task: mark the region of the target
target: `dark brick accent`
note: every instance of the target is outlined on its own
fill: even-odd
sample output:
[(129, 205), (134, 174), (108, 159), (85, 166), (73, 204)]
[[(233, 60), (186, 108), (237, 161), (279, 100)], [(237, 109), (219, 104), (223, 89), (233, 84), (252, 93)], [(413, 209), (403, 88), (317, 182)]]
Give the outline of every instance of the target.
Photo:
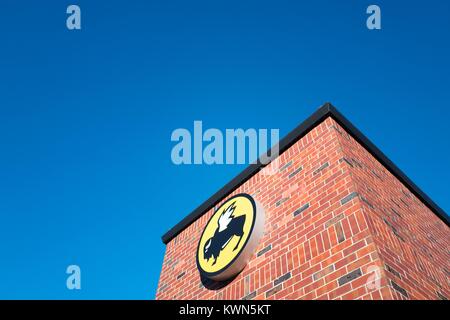
[(394, 235), (402, 241), (405, 242), (405, 240), (398, 232), (394, 227), (393, 230)]
[(258, 257), (264, 254), (272, 249), (272, 245), (270, 244), (257, 253), (257, 257)]
[(379, 176), (375, 170), (371, 170), (372, 173), (374, 173), (372, 174), (378, 178), (378, 179), (383, 180), (383, 179), (380, 175)]
[(279, 169), (280, 172), (283, 171), (292, 165), (292, 163), (294, 162), (290, 161), (288, 162)]
[(351, 193), (345, 197), (340, 201), (341, 205), (343, 205), (347, 203), (353, 199), (354, 198), (358, 196), (358, 193), (357, 192), (353, 192)]
[(401, 208), (399, 204), (393, 199), (390, 200), (399, 208)]
[(164, 265), (168, 265), (172, 263), (172, 259), (171, 258), (167, 259), (164, 263)]
[(391, 228), (393, 228), (393, 225), (385, 218), (383, 218), (383, 221)]
[(365, 197), (361, 196), (360, 195), (360, 199), (365, 203), (372, 209), (374, 209), (374, 207)]
[(343, 242), (345, 239), (345, 238), (341, 223), (339, 221), (336, 225), (335, 223), (335, 228), (338, 240), (339, 243)]
[(280, 205), (285, 202), (290, 198), (282, 198), (278, 200), (275, 204), (276, 207), (280, 206)]
[(341, 286), (361, 276), (362, 274), (361, 269), (359, 268), (338, 279), (339, 286)]
[(391, 280), (391, 284), (393, 288), (394, 289), (400, 293), (407, 298), (409, 297), (407, 291), (403, 288), (398, 285), (398, 284)]
[(282, 284), (280, 284), (275, 287), (271, 289), (266, 292), (266, 298), (268, 298), (273, 295), (280, 291), (281, 289), (282, 291)]
[(332, 128), (336, 131), (341, 135), (342, 135), (342, 131), (337, 127), (334, 125), (332, 125), (331, 128)]
[(334, 265), (331, 265), (313, 274), (313, 277), (314, 281), (315, 281), (334, 271)]
[(300, 167), (298, 168), (291, 173), (290, 173), (288, 177), (289, 179), (293, 177), (297, 174), (302, 171), (303, 167)]
[(256, 296), (256, 291), (253, 291), (253, 292), (249, 294), (242, 298), (242, 300), (251, 300), (255, 298)]
[(437, 241), (431, 234), (427, 234), (427, 238), (432, 242), (436, 243)]
[(446, 268), (444, 268), (444, 271), (447, 275), (448, 276), (450, 277), (450, 271)]
[(316, 175), (329, 166), (329, 164), (330, 163), (326, 162), (313, 172), (313, 175)]
[(165, 291), (168, 287), (168, 284), (162, 284), (160, 288), (159, 287), (159, 291), (160, 293)]
[(248, 275), (247, 275), (244, 280), (244, 294), (247, 295), (249, 294), (250, 277), (249, 275)]
[(290, 277), (291, 279), (291, 272), (289, 272), (285, 274), (274, 280), (274, 286), (276, 286), (289, 279)]
[(308, 203), (304, 205), (295, 211), (294, 210), (293, 216), (294, 214), (294, 217), (300, 214), (304, 211), (309, 208), (310, 204)]
[(396, 228), (385, 218), (383, 218), (383, 221), (387, 224), (394, 234), (394, 235), (400, 239), (400, 240), (405, 241), (403, 237), (400, 234)]
[(354, 166), (351, 162), (351, 161), (344, 157), (339, 160), (341, 162), (346, 162), (349, 166), (354, 167)]
[(399, 278), (401, 278), (400, 274), (395, 270), (391, 267), (389, 265), (385, 264), (386, 270), (393, 274), (394, 275)]
[(401, 218), (402, 217), (395, 209), (391, 208), (391, 211), (396, 215)]
[(357, 160), (353, 158), (352, 159), (352, 163), (353, 163), (360, 168), (363, 168), (364, 167), (362, 163)]
[(409, 204), (406, 202), (401, 198), (400, 200), (405, 206), (409, 208)]
[(336, 223), (342, 219), (344, 218), (344, 214), (342, 213), (338, 215), (329, 220), (325, 223), (325, 228), (327, 228), (332, 225)]
[(177, 281), (178, 280), (184, 276), (185, 274), (185, 272), (180, 273), (177, 277)]
[(445, 296), (439, 292), (437, 292), (437, 295), (439, 299), (444, 300), (448, 300), (446, 296)]

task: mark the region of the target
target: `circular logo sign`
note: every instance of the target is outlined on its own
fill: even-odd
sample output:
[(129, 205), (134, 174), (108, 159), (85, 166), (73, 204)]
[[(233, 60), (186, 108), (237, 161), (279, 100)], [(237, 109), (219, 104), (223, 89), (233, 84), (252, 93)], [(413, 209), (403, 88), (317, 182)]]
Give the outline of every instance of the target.
[(265, 216), (263, 208), (249, 194), (239, 194), (230, 198), (219, 207), (208, 222), (200, 238), (197, 251), (197, 265), (201, 275), (216, 281), (223, 281), (239, 273), (245, 266), (256, 248), (263, 233)]

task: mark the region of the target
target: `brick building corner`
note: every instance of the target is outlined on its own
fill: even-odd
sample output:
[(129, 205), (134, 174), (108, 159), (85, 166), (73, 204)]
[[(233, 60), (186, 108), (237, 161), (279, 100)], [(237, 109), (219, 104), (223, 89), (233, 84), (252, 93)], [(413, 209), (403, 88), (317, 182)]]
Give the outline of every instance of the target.
[[(265, 175), (262, 167), (251, 166), (165, 235), (166, 248), (156, 299), (416, 299), (446, 299), (450, 297), (450, 236), (447, 215), (414, 184), (330, 104), (326, 104), (279, 143), (282, 151), (278, 158), (279, 168), (275, 174)], [(205, 225), (217, 206), (229, 197), (242, 192), (250, 194), (264, 206), (266, 213), (265, 232), (254, 255), (241, 273), (226, 283), (217, 283), (200, 279), (195, 260), (198, 240)]]

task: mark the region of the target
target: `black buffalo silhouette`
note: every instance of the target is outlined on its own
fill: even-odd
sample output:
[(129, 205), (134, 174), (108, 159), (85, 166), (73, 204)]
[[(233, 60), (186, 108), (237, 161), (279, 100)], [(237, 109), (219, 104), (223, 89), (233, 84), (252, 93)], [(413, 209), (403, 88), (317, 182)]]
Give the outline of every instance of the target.
[(245, 221), (245, 215), (241, 215), (236, 217), (232, 214), (227, 221), (225, 229), (220, 230), (220, 219), (230, 210), (234, 211), (234, 202), (222, 213), (217, 227), (212, 237), (206, 241), (204, 248), (204, 256), (206, 260), (208, 260), (213, 257), (214, 261), (212, 265), (215, 265), (219, 256), (221, 252), (228, 244), (234, 236), (239, 237), (239, 240), (233, 250), (233, 251), (237, 249), (244, 233), (243, 229)]

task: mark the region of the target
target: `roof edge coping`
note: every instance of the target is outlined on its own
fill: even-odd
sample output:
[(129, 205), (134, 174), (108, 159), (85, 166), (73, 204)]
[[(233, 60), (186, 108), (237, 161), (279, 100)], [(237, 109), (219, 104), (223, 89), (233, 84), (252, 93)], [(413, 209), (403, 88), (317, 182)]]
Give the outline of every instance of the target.
[(319, 124), (329, 117), (333, 118), (337, 123), (373, 156), (392, 174), (401, 182), (432, 211), (450, 227), (450, 220), (446, 213), (413, 182), (379, 149), (332, 105), (328, 102), (324, 104), (309, 117), (279, 141), (278, 145), (271, 148), (255, 162), (251, 164), (219, 190), (173, 227), (162, 236), (162, 240), (165, 245), (214, 206), (266, 166), (260, 159), (264, 159), (271, 158), (272, 153), (278, 146), (278, 156), (280, 155), (295, 143), (302, 138)]

